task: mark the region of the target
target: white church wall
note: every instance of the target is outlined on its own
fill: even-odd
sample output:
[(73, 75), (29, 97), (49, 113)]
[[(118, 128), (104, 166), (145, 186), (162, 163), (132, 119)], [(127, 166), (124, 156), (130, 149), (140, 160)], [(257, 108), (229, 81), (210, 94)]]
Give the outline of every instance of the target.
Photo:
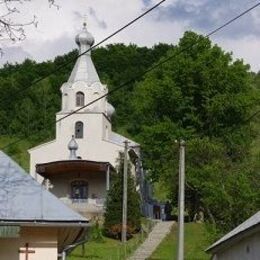
[[(84, 132), (83, 139), (77, 139), (77, 142), (83, 141), (81, 140), (87, 141), (91, 141), (97, 142), (95, 141), (102, 138), (102, 114), (100, 113), (90, 113), (78, 112), (78, 113), (66, 118), (56, 124), (56, 137), (57, 141), (62, 143), (64, 145), (62, 146), (67, 146), (68, 143), (71, 138), (72, 135), (75, 135), (75, 126), (76, 122), (80, 121), (83, 122), (84, 126)], [(57, 120), (58, 120), (66, 115), (64, 114), (57, 114)], [(67, 153), (67, 148), (66, 151)]]
[(87, 182), (88, 184), (88, 196), (89, 198), (93, 198), (104, 199), (106, 195), (106, 178), (105, 173), (98, 173), (100, 172), (92, 173), (85, 172), (87, 173), (82, 174), (72, 173), (69, 175), (56, 176), (51, 178), (51, 184), (52, 188), (49, 190), (56, 196), (62, 199), (71, 198), (71, 183), (76, 180), (83, 180)]
[[(102, 215), (104, 211), (104, 204), (106, 197), (106, 173), (102, 172), (103, 173), (97, 172), (87, 172), (83, 174), (72, 173), (66, 175), (56, 176), (51, 178), (51, 184), (52, 188), (49, 190), (64, 203), (71, 208), (76, 211), (88, 218), (92, 218), (94, 216)], [(71, 187), (71, 183), (76, 180), (85, 181), (88, 183), (88, 198), (84, 199), (79, 199), (79, 200), (71, 198), (72, 192)]]
[[(111, 125), (108, 119), (102, 113), (78, 113), (57, 123), (56, 130), (56, 140), (33, 148), (29, 150), (31, 163), (30, 164), (30, 172), (34, 177), (35, 173), (35, 166), (36, 164), (69, 159), (69, 151), (67, 146), (75, 130), (75, 123), (80, 120), (84, 125), (83, 139), (75, 139), (79, 147), (77, 153), (78, 156), (85, 160), (101, 161), (110, 162), (114, 167), (120, 151), (123, 151), (123, 145), (117, 144), (107, 140), (111, 132)], [(64, 114), (58, 114), (57, 119), (63, 118)], [(106, 134), (108, 135), (106, 139)]]
[[(86, 82), (80, 81), (78, 81), (72, 84), (64, 83), (62, 87), (61, 86), (62, 96), (62, 111), (60, 112), (68, 112), (73, 111), (79, 108), (76, 104), (76, 94), (81, 91), (84, 95), (84, 105), (88, 104), (94, 100), (107, 93), (107, 91), (106, 87), (99, 82), (95, 83), (90, 86), (86, 86)], [(104, 99), (100, 99), (100, 100), (88, 106), (81, 111), (90, 111), (101, 112), (105, 111), (106, 105), (106, 100)]]
[(103, 116), (102, 119), (102, 139), (105, 140), (109, 140), (109, 137), (112, 130), (111, 123), (108, 119), (107, 117)]
[[(100, 161), (107, 162), (111, 163), (114, 167), (120, 151), (123, 152), (123, 146), (116, 145), (108, 141), (104, 141), (94, 142), (93, 141), (85, 142), (82, 140), (77, 140), (79, 147), (77, 154), (80, 157), (85, 160)], [(66, 146), (62, 146), (59, 142), (54, 142), (49, 145), (41, 146), (41, 147), (30, 152), (31, 157), (30, 168), (30, 172), (33, 177), (35, 177), (35, 168), (36, 164), (45, 163), (54, 161), (65, 160), (69, 158), (69, 152)]]
[(53, 141), (40, 145), (30, 150), (29, 149), (30, 157), (30, 173), (34, 178), (38, 179), (35, 173), (35, 168), (36, 164), (40, 163), (44, 163), (46, 162), (59, 160), (59, 152), (55, 152), (57, 149), (57, 143), (54, 139)]

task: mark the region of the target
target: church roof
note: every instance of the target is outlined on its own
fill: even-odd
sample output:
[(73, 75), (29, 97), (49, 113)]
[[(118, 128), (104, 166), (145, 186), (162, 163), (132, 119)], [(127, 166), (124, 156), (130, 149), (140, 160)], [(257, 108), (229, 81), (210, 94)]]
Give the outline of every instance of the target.
[(97, 174), (98, 173), (106, 173), (109, 166), (111, 171), (115, 171), (114, 167), (108, 162), (101, 162), (85, 160), (77, 159), (79, 160), (70, 160), (56, 161), (45, 163), (37, 164), (36, 167), (36, 172), (40, 174), (42, 176), (46, 178), (50, 178), (52, 176), (57, 176), (61, 174), (67, 173), (70, 174), (74, 172), (75, 172), (88, 175), (88, 174), (93, 173)]
[(100, 80), (94, 65), (92, 61), (91, 56), (88, 54), (84, 54), (78, 58), (74, 67), (72, 71), (68, 81), (69, 83), (73, 83), (79, 81), (83, 81), (87, 83), (92, 84), (96, 82), (100, 82)]
[(73, 69), (68, 81), (69, 83), (73, 83), (77, 81), (83, 81), (90, 84), (90, 85), (96, 82), (100, 82), (100, 80), (98, 74), (94, 65), (91, 58), (91, 53), (90, 51), (86, 53), (85, 53), (94, 43), (94, 39), (92, 35), (88, 32), (85, 25), (82, 31), (77, 35), (75, 39), (77, 44), (79, 45), (79, 50), (80, 56), (79, 56)]
[(139, 146), (139, 144), (119, 134), (114, 132), (111, 132), (109, 138), (109, 140), (115, 143), (122, 145), (124, 145), (124, 142), (127, 141), (129, 142), (129, 146), (134, 146), (132, 147)]
[(258, 212), (249, 218), (241, 224), (231, 231), (225, 235), (220, 239), (213, 244), (208, 248), (207, 247), (206, 251), (212, 251), (216, 248), (230, 240), (233, 239), (239, 235), (246, 232), (250, 229), (260, 224), (260, 211), (258, 211)]
[(54, 223), (66, 226), (67, 225), (86, 225), (88, 220), (72, 210), (64, 204), (57, 198), (48, 191), (28, 174), (16, 163), (4, 153), (0, 150), (0, 220), (1, 224), (12, 223)]

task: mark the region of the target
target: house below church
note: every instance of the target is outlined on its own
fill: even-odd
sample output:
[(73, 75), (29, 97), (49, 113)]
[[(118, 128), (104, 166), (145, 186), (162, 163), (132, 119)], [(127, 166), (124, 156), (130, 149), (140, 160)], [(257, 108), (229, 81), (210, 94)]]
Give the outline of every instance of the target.
[[(136, 175), (140, 173), (140, 156), (139, 145), (131, 140), (112, 131), (111, 119), (115, 110), (106, 98), (100, 98), (108, 93), (107, 85), (102, 84), (91, 58), (91, 52), (84, 53), (94, 44), (94, 37), (87, 31), (85, 23), (83, 29), (76, 37), (76, 42), (79, 47), (79, 56), (67, 82), (63, 84), (61, 88), (62, 100), (62, 106), (61, 111), (56, 114), (56, 139), (52, 141), (30, 149), (30, 173), (39, 183), (44, 183), (49, 190), (65, 203), (85, 216), (90, 217), (97, 215), (102, 215), (104, 211), (104, 203), (106, 196), (106, 192), (110, 189), (111, 176), (115, 169), (119, 155), (124, 149), (124, 142), (128, 140), (131, 153), (133, 174), (139, 179)], [(86, 105), (100, 97), (98, 101), (86, 107)], [(80, 110), (70, 115), (70, 113), (79, 109)]]
[(38, 183), (11, 159), (0, 150), (0, 259), (7, 260), (7, 259), (14, 260), (24, 259), (37, 260), (57, 260), (58, 256), (66, 254), (67, 249), (72, 247), (77, 244), (84, 241), (87, 230), (90, 224), (88, 220), (65, 205)]
[(260, 260), (260, 210), (258, 212), (245, 221), (234, 229), (225, 235), (217, 241), (206, 250), (208, 253), (212, 254), (212, 260), (239, 260), (237, 259), (246, 260)]

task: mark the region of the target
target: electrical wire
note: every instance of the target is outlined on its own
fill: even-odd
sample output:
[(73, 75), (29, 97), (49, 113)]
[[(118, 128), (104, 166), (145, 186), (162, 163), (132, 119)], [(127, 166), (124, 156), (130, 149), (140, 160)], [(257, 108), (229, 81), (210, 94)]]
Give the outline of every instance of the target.
[[(110, 95), (119, 90), (141, 78), (151, 71), (159, 67), (167, 62), (172, 59), (199, 43), (202, 39), (201, 40), (199, 39), (198, 41), (189, 45), (176, 54), (172, 55), (160, 62), (154, 65), (144, 72), (139, 75), (138, 75), (114, 89), (105, 94), (98, 98), (81, 107), (77, 109), (65, 116), (57, 120), (56, 119), (56, 123), (61, 121), (66, 118), (80, 111), (98, 101), (104, 98), (109, 95)], [(222, 25), (205, 35), (206, 38), (208, 38), (222, 29), (238, 19), (246, 14), (260, 5), (260, 2), (259, 2), (235, 17), (231, 19)]]
[[(135, 82), (136, 80), (141, 78), (150, 72), (161, 66), (174, 58), (187, 50), (191, 48), (204, 39), (201, 39), (201, 38), (197, 41), (189, 45), (185, 48), (181, 50), (177, 53), (173, 55), (172, 55), (151, 67), (144, 72), (137, 76), (132, 78), (118, 87), (110, 91), (96, 99), (68, 114), (55, 121), (55, 123), (61, 122), (61, 121), (70, 116), (80, 111), (89, 106), (102, 99), (127, 86), (131, 83)], [(251, 11), (256, 8), (260, 5), (260, 1), (258, 3), (247, 9), (233, 18), (229, 20), (222, 25), (213, 30), (204, 36), (207, 38), (218, 32), (224, 28), (237, 20)], [(3, 150), (19, 142), (26, 138), (20, 138), (20, 139), (10, 143), (3, 147), (2, 148)], [(250, 120), (253, 119), (251, 115)]]
[[(59, 71), (67, 66), (73, 62), (74, 62), (80, 57), (91, 51), (102, 44), (116, 35), (139, 20), (157, 8), (165, 2), (168, 0), (161, 0), (161, 1), (154, 5), (150, 8), (137, 17), (126, 24), (105, 38), (96, 44), (92, 46), (84, 52), (83, 52), (75, 57), (64, 63), (47, 74), (34, 81), (29, 85), (17, 91), (12, 97), (13, 98), (18, 95), (37, 84), (50, 76), (55, 73)], [(1, 103), (4, 99), (0, 100)]]

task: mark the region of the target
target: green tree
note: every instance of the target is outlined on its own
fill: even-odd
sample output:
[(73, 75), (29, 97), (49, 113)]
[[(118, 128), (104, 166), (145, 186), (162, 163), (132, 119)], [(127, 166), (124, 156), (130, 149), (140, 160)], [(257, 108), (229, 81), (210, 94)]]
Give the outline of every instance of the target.
[[(121, 238), (122, 226), (122, 213), (123, 191), (123, 157), (120, 153), (119, 163), (117, 169), (117, 174), (113, 177), (113, 181), (112, 186), (107, 196), (105, 218), (104, 227), (107, 234), (116, 238), (119, 239)], [(141, 220), (140, 196), (136, 190), (135, 181), (131, 175), (130, 163), (128, 166), (128, 170), (127, 205), (127, 233), (130, 235), (134, 233), (140, 229), (141, 224), (140, 220)]]
[[(255, 184), (257, 174), (252, 166), (247, 168), (252, 140), (255, 136), (250, 123), (247, 119), (255, 108), (260, 99), (259, 94), (252, 86), (253, 82), (248, 66), (240, 60), (233, 61), (231, 54), (225, 52), (219, 47), (211, 43), (209, 39), (191, 32), (186, 32), (179, 44), (168, 52), (166, 57), (175, 56), (171, 60), (148, 74), (143, 81), (136, 86), (132, 103), (132, 116), (127, 130), (143, 144), (145, 164), (153, 181), (161, 180), (168, 189), (170, 198), (175, 202), (177, 197), (178, 150), (173, 140), (181, 138), (187, 139), (187, 190), (188, 194), (186, 203), (188, 212), (193, 215), (198, 209), (203, 208), (207, 217), (217, 224), (222, 231), (233, 227), (257, 210), (257, 188)], [(193, 45), (192, 49), (187, 47)]]

